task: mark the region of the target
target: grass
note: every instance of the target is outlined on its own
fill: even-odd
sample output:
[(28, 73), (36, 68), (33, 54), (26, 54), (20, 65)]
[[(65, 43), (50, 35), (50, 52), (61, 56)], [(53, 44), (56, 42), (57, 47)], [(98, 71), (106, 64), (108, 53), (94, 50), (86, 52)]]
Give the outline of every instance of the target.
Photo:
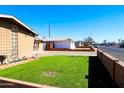
[[(77, 88), (88, 87), (88, 80), (85, 78), (88, 73), (88, 57), (84, 57), (80, 56), (76, 57), (77, 56), (48, 56), (46, 57), (42, 57), (32, 62), (27, 63), (15, 66), (15, 67), (8, 68), (3, 70), (0, 70), (0, 76), (7, 77), (20, 80), (31, 82), (35, 83), (48, 85), (56, 87), (71, 88)], [(48, 71), (57, 73), (56, 74), (54, 77), (44, 76), (43, 73)]]

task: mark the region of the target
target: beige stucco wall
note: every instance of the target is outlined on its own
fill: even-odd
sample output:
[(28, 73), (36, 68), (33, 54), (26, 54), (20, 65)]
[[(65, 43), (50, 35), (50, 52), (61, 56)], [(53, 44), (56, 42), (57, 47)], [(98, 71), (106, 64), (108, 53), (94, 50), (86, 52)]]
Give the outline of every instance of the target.
[(11, 62), (11, 51), (12, 47), (11, 42), (12, 42), (11, 37), (12, 39), (11, 35), (11, 33), (12, 35), (11, 30), (8, 26), (8, 24), (6, 24), (6, 22), (2, 20), (0, 22), (0, 55), (6, 56)]
[(11, 45), (11, 30), (6, 28), (0, 27), (0, 54), (5, 54), (10, 53)]
[(25, 56), (27, 57), (31, 57), (32, 56), (34, 41), (34, 37), (29, 35), (27, 35), (31, 33), (26, 33), (26, 31), (19, 30), (18, 35), (18, 57), (21, 58)]
[(43, 50), (43, 43), (41, 42), (39, 42), (39, 50)]
[(34, 36), (35, 38), (34, 34), (22, 27), (18, 24), (16, 24), (12, 22), (11, 22), (8, 20), (0, 19), (1, 20), (0, 23), (0, 55), (7, 55), (8, 58), (7, 58), (11, 63), (12, 59), (12, 26), (16, 26), (17, 28), (17, 37), (18, 35), (17, 40), (18, 40), (17, 43), (18, 44), (17, 46), (18, 50), (17, 48), (18, 51), (17, 52), (18, 58), (21, 58), (25, 56), (27, 57), (31, 57), (32, 55), (34, 43)]

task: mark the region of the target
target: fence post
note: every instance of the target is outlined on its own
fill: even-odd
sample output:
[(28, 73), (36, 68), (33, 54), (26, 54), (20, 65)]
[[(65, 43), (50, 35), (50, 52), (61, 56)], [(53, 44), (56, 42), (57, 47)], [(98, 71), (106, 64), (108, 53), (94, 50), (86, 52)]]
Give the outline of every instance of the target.
[(105, 53), (101, 51), (101, 61), (103, 64), (103, 53)]

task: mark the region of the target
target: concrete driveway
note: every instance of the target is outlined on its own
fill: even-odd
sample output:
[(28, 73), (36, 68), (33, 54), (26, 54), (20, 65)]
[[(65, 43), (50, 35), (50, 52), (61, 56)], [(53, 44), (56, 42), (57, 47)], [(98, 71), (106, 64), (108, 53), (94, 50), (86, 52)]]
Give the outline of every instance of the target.
[[(44, 51), (38, 52), (37, 50), (38, 55), (41, 56), (53, 56), (60, 55), (64, 55), (77, 56), (96, 56), (96, 50), (95, 52), (91, 52), (87, 51), (89, 52), (79, 51)], [(36, 52), (35, 51), (35, 53), (36, 53)]]

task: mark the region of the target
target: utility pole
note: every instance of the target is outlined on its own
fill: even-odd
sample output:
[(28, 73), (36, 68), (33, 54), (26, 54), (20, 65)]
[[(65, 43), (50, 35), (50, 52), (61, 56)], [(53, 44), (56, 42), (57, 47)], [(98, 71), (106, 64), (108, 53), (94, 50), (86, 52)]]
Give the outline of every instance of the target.
[(92, 38), (92, 30), (91, 32), (91, 40)]
[(50, 29), (51, 31), (50, 26), (50, 24), (48, 24), (49, 35), (49, 39), (51, 35)]
[(91, 37), (90, 35), (91, 41), (91, 46), (93, 43), (92, 34), (92, 30), (91, 32)]

